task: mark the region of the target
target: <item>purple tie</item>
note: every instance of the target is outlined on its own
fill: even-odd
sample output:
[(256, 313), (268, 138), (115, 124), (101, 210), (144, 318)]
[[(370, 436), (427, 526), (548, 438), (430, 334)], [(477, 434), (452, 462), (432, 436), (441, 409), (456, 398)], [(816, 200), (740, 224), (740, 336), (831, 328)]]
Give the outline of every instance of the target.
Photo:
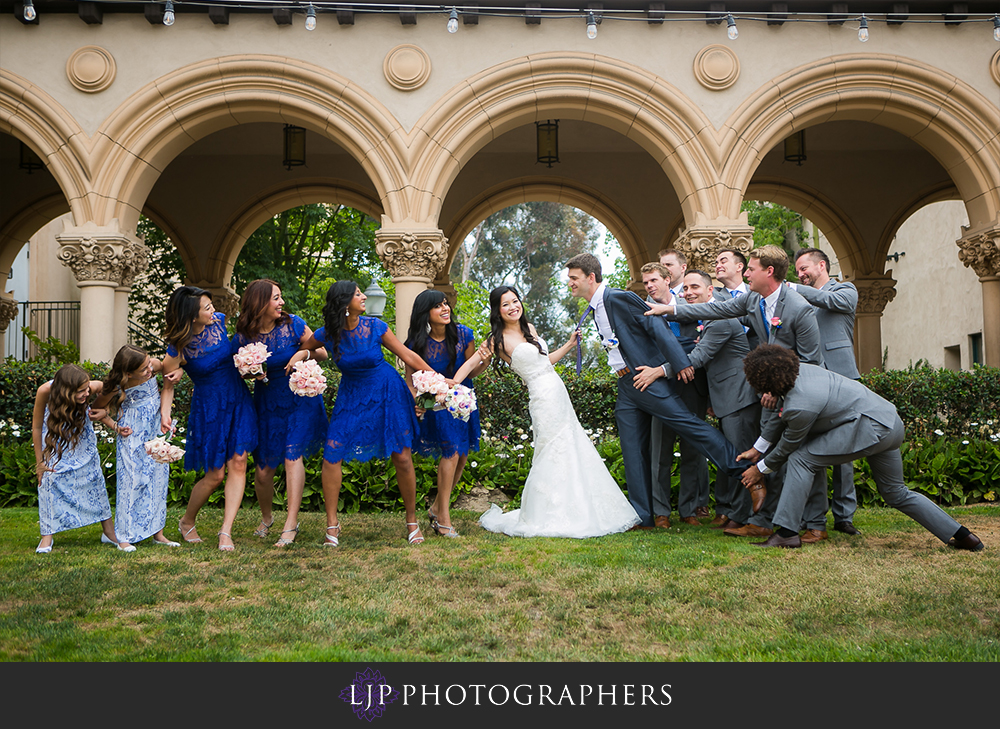
[[(581, 375), (582, 367), (582, 346), (581, 339), (578, 335), (578, 339), (576, 345), (576, 373)], [(579, 321), (577, 326), (577, 330), (581, 329), (586, 319), (594, 310), (592, 306), (588, 305), (583, 315)]]

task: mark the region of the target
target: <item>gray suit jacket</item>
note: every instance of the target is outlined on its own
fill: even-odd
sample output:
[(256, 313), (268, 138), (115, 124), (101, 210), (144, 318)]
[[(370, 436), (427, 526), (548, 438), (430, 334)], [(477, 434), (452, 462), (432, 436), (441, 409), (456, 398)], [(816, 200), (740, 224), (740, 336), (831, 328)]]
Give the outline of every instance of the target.
[(796, 291), (811, 304), (815, 307), (823, 352), (824, 363), (827, 369), (852, 379), (858, 379), (860, 375), (856, 363), (853, 346), (854, 327), (858, 296), (857, 290), (853, 283), (831, 280), (820, 289), (802, 285), (797, 286)]
[(765, 326), (759, 309), (762, 296), (752, 291), (726, 301), (715, 300), (704, 304), (691, 304), (675, 308), (675, 313), (667, 318), (682, 321), (714, 319), (744, 318), (744, 322), (754, 330), (760, 342), (780, 345), (795, 351), (802, 362), (823, 366), (823, 358), (815, 310), (804, 298), (783, 284), (779, 290), (779, 296), (775, 310), (775, 316), (782, 321), (780, 327)]
[(776, 436), (780, 434), (780, 438), (764, 460), (769, 469), (776, 470), (801, 446), (814, 455), (837, 455), (855, 453), (871, 446), (880, 441), (870, 421), (892, 428), (898, 416), (895, 407), (860, 383), (820, 367), (801, 363), (798, 377), (793, 387), (779, 402), (779, 416), (771, 421), (777, 428), (763, 436), (773, 443)]
[[(742, 325), (736, 320), (705, 321), (699, 340), (693, 351), (688, 354), (691, 364), (697, 369), (703, 368), (707, 376), (709, 395), (713, 411), (719, 419), (758, 401), (757, 396), (746, 380), (743, 371), (743, 358), (750, 352)], [(674, 376), (672, 369), (667, 365), (668, 378)]]

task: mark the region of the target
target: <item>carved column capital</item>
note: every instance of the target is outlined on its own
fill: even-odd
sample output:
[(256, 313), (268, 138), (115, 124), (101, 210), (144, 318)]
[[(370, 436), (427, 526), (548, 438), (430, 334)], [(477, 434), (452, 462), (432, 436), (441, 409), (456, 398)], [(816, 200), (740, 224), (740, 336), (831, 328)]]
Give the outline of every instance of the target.
[(145, 246), (135, 236), (122, 232), (116, 219), (106, 226), (99, 226), (90, 221), (80, 226), (73, 226), (67, 222), (62, 233), (56, 236), (60, 246), (57, 256), (61, 262), (72, 270), (78, 282), (97, 282), (109, 285), (120, 285), (126, 274), (140, 264), (145, 268), (147, 257)]
[(131, 244), (130, 249), (126, 254), (120, 281), (121, 286), (126, 287), (131, 287), (136, 277), (148, 268), (150, 249), (140, 241), (136, 241)]
[(874, 315), (881, 316), (887, 304), (892, 301), (897, 293), (895, 287), (896, 281), (888, 276), (861, 276), (849, 280), (857, 287), (859, 298), (857, 309), (857, 315)]
[(10, 323), (16, 318), (18, 311), (18, 301), (12, 297), (0, 294), (0, 334), (6, 333)]
[(218, 311), (224, 314), (229, 322), (234, 322), (240, 311), (240, 297), (236, 295), (235, 291), (226, 285), (221, 287), (202, 287), (212, 293), (213, 306)]
[(411, 228), (403, 229), (388, 229), (384, 227), (375, 233), (376, 243), (376, 251), (382, 262), (395, 280), (400, 279), (422, 279), (431, 283), (446, 264), (448, 252), (448, 240), (440, 230), (415, 231)]
[(970, 232), (968, 227), (963, 226), (963, 237), (955, 241), (960, 248), (959, 258), (966, 267), (972, 268), (981, 280), (988, 279), (993, 279), (1000, 276), (1000, 225), (988, 229)]
[(687, 268), (704, 270), (710, 272), (714, 271), (716, 258), (722, 249), (734, 249), (747, 256), (753, 247), (753, 226), (748, 225), (745, 213), (740, 219), (732, 220), (725, 218), (707, 221), (699, 217), (694, 224), (683, 230), (672, 246), (687, 256)]

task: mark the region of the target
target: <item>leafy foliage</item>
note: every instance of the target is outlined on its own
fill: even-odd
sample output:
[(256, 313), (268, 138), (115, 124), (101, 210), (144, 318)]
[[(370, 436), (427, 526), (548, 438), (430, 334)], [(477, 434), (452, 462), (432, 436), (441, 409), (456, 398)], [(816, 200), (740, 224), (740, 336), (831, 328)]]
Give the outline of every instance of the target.
[(164, 327), (164, 309), (165, 303), (174, 289), (184, 281), (186, 272), (182, 257), (176, 247), (163, 230), (145, 216), (141, 216), (137, 228), (138, 235), (143, 238), (149, 252), (147, 269), (136, 277), (129, 296), (129, 318), (150, 333), (159, 336)]
[[(741, 211), (748, 213), (748, 223), (754, 226), (753, 240), (755, 248), (767, 245), (773, 245), (783, 248), (789, 255), (790, 259), (794, 258), (795, 251), (808, 245), (809, 237), (804, 225), (802, 216), (797, 212), (776, 204), (751, 200), (745, 200), (741, 206)], [(791, 264), (786, 278), (790, 281), (798, 282)]]

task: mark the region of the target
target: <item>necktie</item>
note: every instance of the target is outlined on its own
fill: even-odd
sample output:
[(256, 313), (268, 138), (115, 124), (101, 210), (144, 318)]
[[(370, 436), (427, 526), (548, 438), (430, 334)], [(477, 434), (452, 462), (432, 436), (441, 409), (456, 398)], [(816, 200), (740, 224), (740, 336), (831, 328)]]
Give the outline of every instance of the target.
[(741, 292), (738, 290), (732, 290), (731, 292), (730, 290), (731, 296), (732, 298), (736, 298)]
[(760, 309), (764, 326), (765, 334), (769, 335), (769, 328), (766, 315), (766, 301), (762, 298), (760, 302)]
[[(582, 367), (582, 346), (581, 339), (578, 335), (576, 346), (576, 373), (581, 375)], [(577, 330), (580, 330), (588, 316), (594, 311), (593, 307), (588, 305), (583, 315), (579, 321), (577, 326)]]

